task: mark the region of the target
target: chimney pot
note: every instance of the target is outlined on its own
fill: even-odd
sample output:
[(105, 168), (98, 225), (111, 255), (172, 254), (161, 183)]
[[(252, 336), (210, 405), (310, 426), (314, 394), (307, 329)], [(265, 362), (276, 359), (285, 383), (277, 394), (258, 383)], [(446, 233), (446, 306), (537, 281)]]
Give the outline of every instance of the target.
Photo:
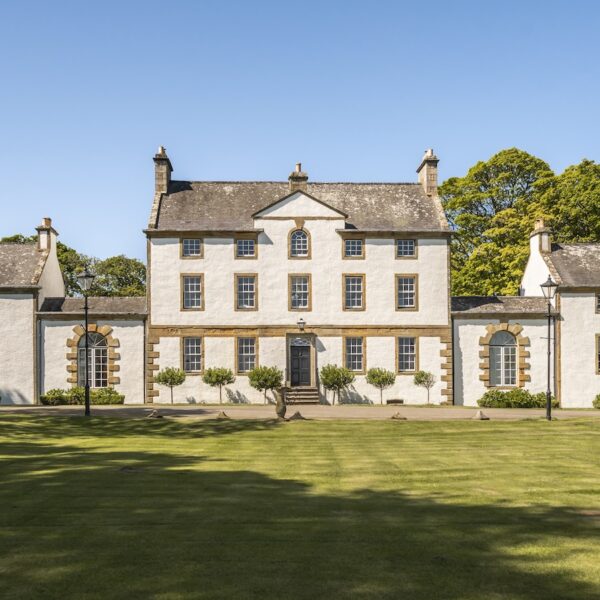
[(429, 148), (425, 152), (422, 160), (417, 170), (419, 183), (421, 184), (426, 194), (430, 196), (434, 196), (437, 195), (438, 180), (438, 174), (437, 167), (439, 160), (435, 155), (433, 149)]
[(290, 191), (306, 191), (307, 188), (308, 174), (302, 171), (302, 165), (299, 161), (298, 163), (296, 163), (294, 171), (290, 174), (288, 178)]
[(168, 192), (168, 187), (171, 180), (172, 166), (164, 146), (159, 146), (157, 152), (154, 157), (155, 169), (155, 193), (159, 194)]

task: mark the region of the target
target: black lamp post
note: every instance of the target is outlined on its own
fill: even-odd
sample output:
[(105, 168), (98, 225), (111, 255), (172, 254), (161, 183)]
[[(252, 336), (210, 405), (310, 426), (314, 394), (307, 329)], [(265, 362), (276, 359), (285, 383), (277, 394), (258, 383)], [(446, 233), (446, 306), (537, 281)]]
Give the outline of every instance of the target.
[(540, 285), (544, 296), (547, 301), (547, 325), (548, 329), (547, 348), (547, 380), (546, 403), (546, 419), (550, 421), (552, 418), (551, 412), (552, 408), (550, 379), (551, 375), (551, 342), (552, 300), (553, 300), (557, 290), (558, 284), (552, 280), (551, 276), (549, 274), (547, 281)]
[(84, 327), (85, 331), (85, 413), (84, 411), (85, 416), (90, 416), (90, 392), (89, 369), (89, 347), (88, 324), (88, 293), (93, 283), (95, 275), (86, 270), (78, 274), (77, 279), (79, 285), (84, 294), (84, 315), (85, 323)]

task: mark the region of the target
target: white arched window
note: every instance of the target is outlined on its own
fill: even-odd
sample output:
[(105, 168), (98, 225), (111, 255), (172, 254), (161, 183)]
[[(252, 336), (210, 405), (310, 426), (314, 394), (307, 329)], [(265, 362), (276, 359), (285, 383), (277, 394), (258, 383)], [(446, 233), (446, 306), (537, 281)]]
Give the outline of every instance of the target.
[(517, 382), (517, 345), (515, 337), (510, 333), (506, 331), (498, 331), (492, 337), (490, 341), (490, 386), (516, 386)]
[(310, 250), (309, 243), (309, 238), (307, 232), (300, 229), (292, 231), (290, 238), (290, 257), (298, 257), (305, 258), (309, 257)]
[[(89, 352), (88, 363), (88, 378), (90, 387), (95, 388), (107, 387), (108, 383), (108, 346), (106, 338), (102, 335), (97, 333), (88, 333)], [(85, 386), (85, 336), (82, 336), (78, 344), (78, 386)]]

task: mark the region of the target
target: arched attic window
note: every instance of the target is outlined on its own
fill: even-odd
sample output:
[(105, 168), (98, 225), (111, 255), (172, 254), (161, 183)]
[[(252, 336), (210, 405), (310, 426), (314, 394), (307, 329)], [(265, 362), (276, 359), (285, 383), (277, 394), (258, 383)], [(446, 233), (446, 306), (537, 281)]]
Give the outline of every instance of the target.
[(310, 238), (308, 232), (302, 229), (297, 229), (290, 232), (289, 245), (289, 254), (290, 258), (310, 258)]
[(490, 353), (489, 357), (490, 361), (490, 386), (502, 387), (517, 386), (517, 367), (518, 363), (517, 354), (517, 342), (515, 336), (507, 331), (498, 331), (492, 336), (489, 346)]
[[(88, 333), (89, 346), (88, 367), (88, 378), (90, 387), (95, 388), (108, 387), (108, 345), (106, 337), (98, 333)], [(78, 343), (78, 386), (85, 386), (85, 336), (82, 336)]]

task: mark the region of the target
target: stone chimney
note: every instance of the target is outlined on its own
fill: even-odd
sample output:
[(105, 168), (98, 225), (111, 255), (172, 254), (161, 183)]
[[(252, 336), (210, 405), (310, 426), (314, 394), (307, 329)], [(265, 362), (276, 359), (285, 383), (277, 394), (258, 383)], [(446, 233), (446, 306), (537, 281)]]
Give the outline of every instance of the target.
[(58, 234), (52, 226), (52, 220), (48, 217), (44, 217), (41, 224), (36, 229), (38, 233), (38, 251), (49, 251), (56, 248), (56, 239)]
[(289, 182), (289, 187), (291, 192), (298, 191), (306, 191), (307, 188), (308, 174), (302, 171), (302, 167), (301, 163), (296, 163), (295, 170), (290, 174), (288, 178)]
[(551, 253), (551, 230), (546, 226), (543, 217), (535, 221), (534, 229), (530, 235), (530, 248), (533, 249), (533, 244), (538, 244), (539, 253)]
[(167, 155), (166, 150), (163, 146), (159, 146), (158, 150), (154, 157), (155, 169), (155, 193), (159, 194), (168, 192), (168, 187), (171, 180), (172, 165)]
[(417, 170), (419, 183), (423, 186), (425, 193), (430, 196), (434, 196), (437, 195), (438, 177), (437, 167), (439, 160), (435, 155), (432, 149), (426, 150), (422, 160)]

